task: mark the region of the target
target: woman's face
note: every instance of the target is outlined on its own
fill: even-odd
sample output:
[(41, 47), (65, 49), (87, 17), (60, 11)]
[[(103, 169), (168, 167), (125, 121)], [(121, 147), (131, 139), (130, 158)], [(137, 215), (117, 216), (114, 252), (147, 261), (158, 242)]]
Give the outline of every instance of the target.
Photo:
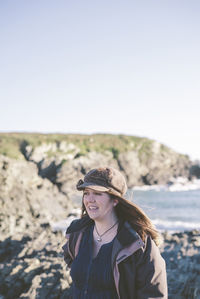
[(96, 191), (88, 188), (86, 188), (83, 192), (83, 202), (87, 212), (90, 218), (94, 220), (101, 221), (105, 221), (110, 219), (110, 217), (113, 217), (115, 213), (114, 208), (116, 205), (118, 201), (117, 199), (111, 199), (108, 193)]

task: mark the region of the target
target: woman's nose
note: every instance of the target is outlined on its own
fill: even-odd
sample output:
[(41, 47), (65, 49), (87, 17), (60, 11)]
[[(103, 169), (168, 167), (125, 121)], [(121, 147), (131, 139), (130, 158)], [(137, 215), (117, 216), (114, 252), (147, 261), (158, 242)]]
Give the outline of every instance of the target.
[(95, 200), (95, 199), (93, 195), (94, 194), (89, 194), (88, 198), (87, 198), (89, 202), (94, 202)]

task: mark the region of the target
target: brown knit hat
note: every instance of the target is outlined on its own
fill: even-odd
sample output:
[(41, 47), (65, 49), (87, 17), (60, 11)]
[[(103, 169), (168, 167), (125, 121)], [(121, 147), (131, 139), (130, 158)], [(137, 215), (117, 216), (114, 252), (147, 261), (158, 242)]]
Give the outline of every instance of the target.
[(124, 177), (118, 170), (111, 167), (103, 167), (101, 168), (93, 169), (86, 174), (84, 178), (84, 180), (80, 179), (77, 184), (76, 186), (79, 191), (83, 190), (87, 187), (93, 189), (97, 191), (107, 192), (116, 196), (119, 197), (123, 198), (127, 190), (127, 187), (126, 182)]

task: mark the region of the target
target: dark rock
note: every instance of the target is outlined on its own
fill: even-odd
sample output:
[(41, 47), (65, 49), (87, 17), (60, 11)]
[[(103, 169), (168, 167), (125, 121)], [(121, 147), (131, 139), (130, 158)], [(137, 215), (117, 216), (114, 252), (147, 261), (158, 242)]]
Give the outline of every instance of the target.
[[(1, 258), (0, 267), (0, 295), (7, 299), (24, 298), (48, 298), (57, 299), (72, 298), (71, 289), (71, 278), (63, 260), (62, 250), (62, 246), (65, 242), (65, 239), (61, 233), (54, 234), (48, 229), (40, 228), (40, 229), (28, 235), (17, 234), (12, 238), (8, 238), (2, 241), (0, 245)], [(169, 295), (169, 299), (176, 298), (189, 299), (198, 299), (200, 295), (200, 248), (195, 246), (194, 241), (200, 237), (200, 231), (193, 231), (191, 232), (177, 233), (171, 235), (167, 233), (163, 234), (164, 241), (161, 247), (161, 252), (166, 262), (167, 268)]]
[(190, 176), (193, 177), (200, 178), (200, 165), (199, 164), (195, 164), (191, 166), (190, 171)]
[(13, 238), (14, 239), (8, 238), (1, 242), (0, 247), (1, 251), (8, 251), (8, 255), (1, 255), (0, 274), (0, 294), (8, 299), (23, 298), (61, 298), (64, 293), (67, 299), (70, 293), (69, 286), (70, 288), (71, 280), (69, 274), (69, 270), (67, 270), (63, 260), (62, 251), (62, 245), (64, 244), (65, 240), (62, 234), (52, 234), (52, 232), (40, 229), (40, 232), (35, 232), (31, 237), (16, 235), (17, 239)]
[(186, 299), (200, 299), (200, 282), (199, 278), (200, 270), (200, 248), (195, 245), (195, 241), (199, 240), (200, 235), (200, 231), (194, 230), (194, 231), (182, 233), (176, 233), (169, 236), (169, 234), (163, 234), (164, 240), (161, 250), (163, 256), (166, 262), (167, 268), (169, 291), (169, 299), (179, 298)]

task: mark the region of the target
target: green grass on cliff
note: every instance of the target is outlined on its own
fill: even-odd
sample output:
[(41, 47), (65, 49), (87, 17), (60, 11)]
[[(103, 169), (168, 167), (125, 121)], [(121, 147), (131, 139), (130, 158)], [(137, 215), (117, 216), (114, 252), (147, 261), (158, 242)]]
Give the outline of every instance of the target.
[[(34, 148), (44, 143), (46, 144), (51, 143), (59, 143), (63, 141), (73, 144), (80, 149), (78, 155), (85, 155), (87, 152), (92, 151), (103, 152), (107, 150), (112, 152), (115, 159), (117, 159), (119, 153), (134, 150), (143, 156), (147, 156), (151, 154), (151, 148), (154, 141), (147, 138), (143, 138), (134, 136), (121, 135), (103, 134), (84, 135), (78, 134), (50, 134), (28, 133), (0, 133), (0, 154), (13, 158), (18, 159), (23, 158), (21, 151), (22, 145), (30, 145)], [(168, 147), (162, 145), (162, 151), (168, 151)]]

